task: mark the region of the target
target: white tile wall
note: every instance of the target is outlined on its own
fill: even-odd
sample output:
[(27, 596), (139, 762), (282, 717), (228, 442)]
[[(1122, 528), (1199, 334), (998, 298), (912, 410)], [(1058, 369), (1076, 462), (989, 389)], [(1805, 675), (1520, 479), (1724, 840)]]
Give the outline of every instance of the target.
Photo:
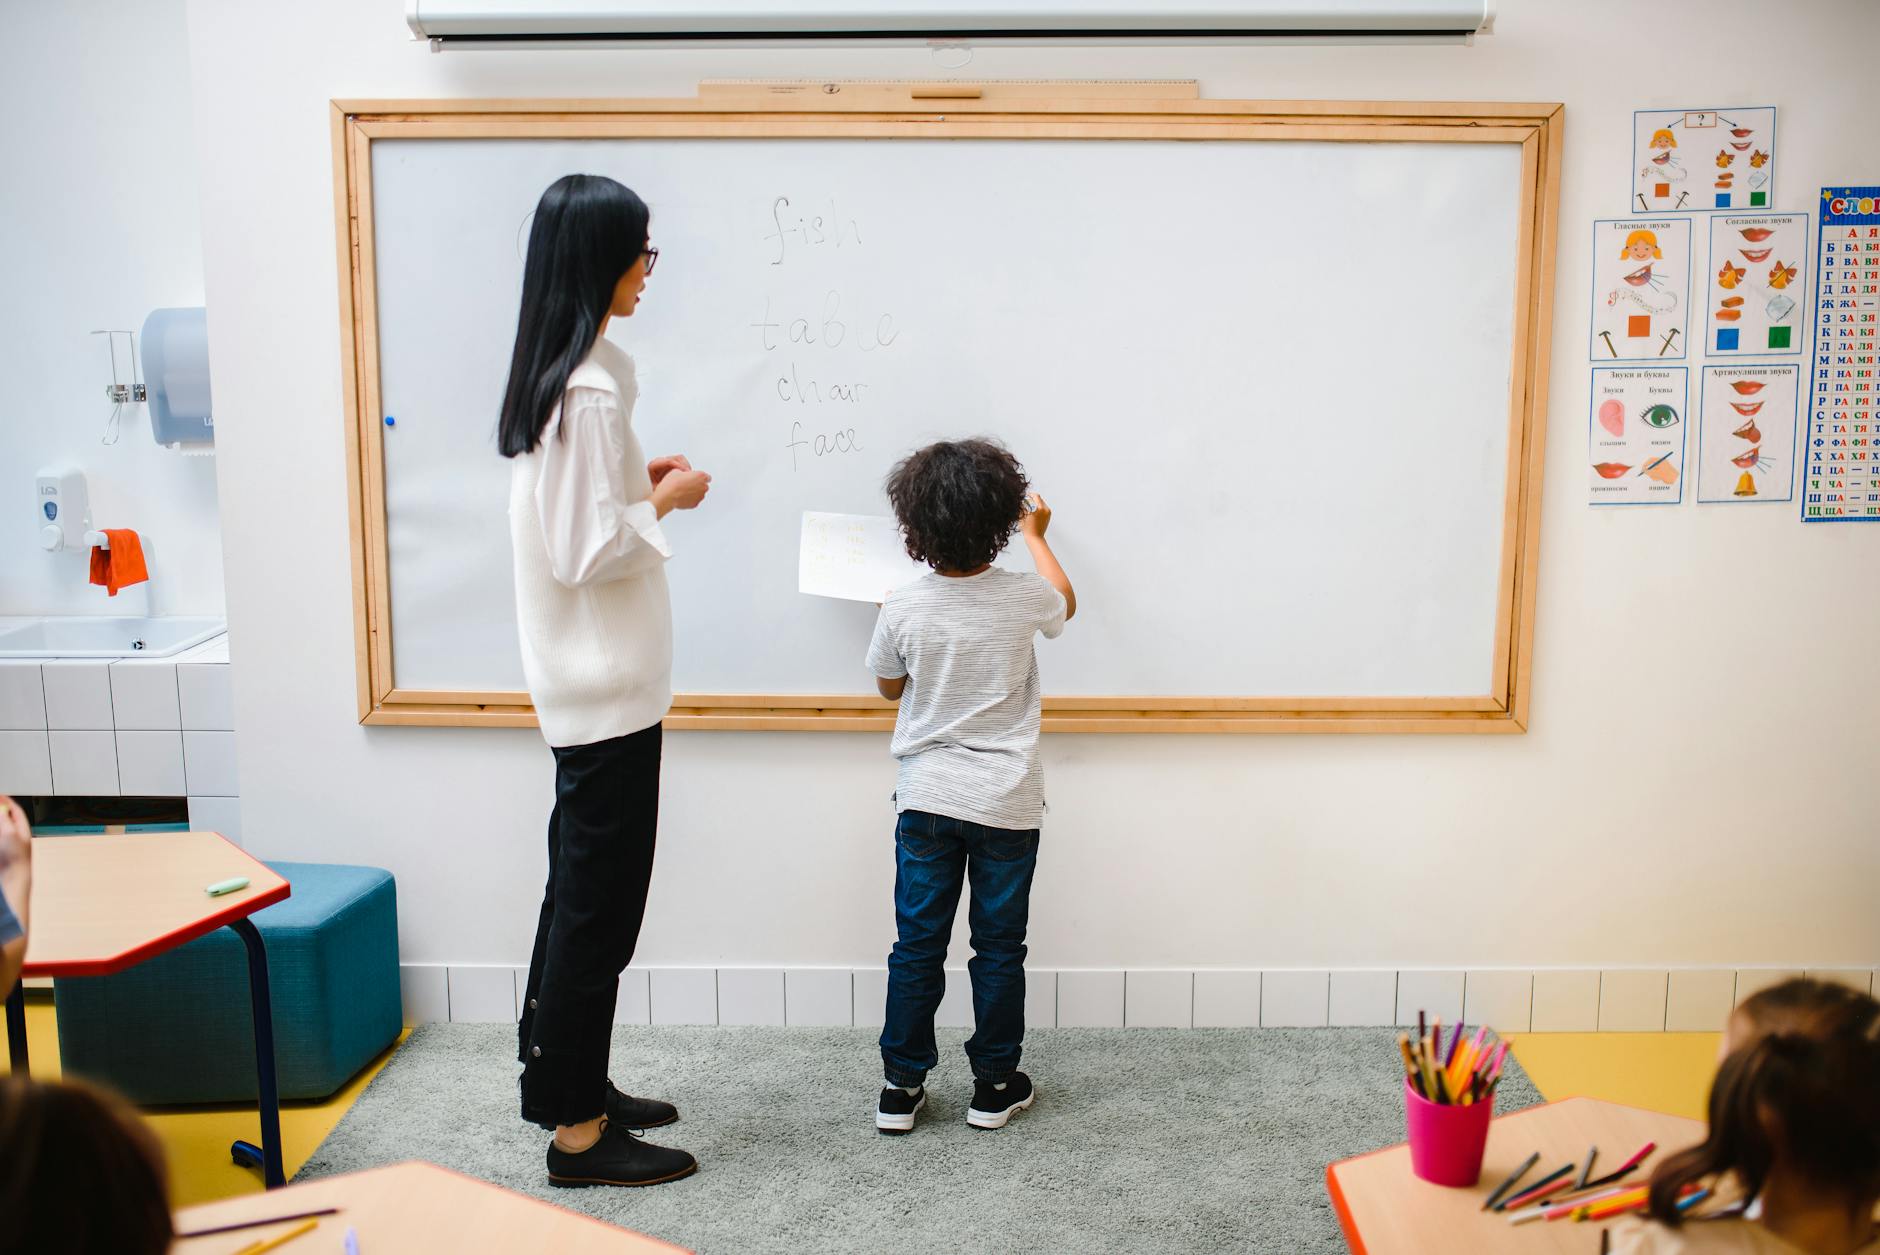
[(1839, 982), (1864, 993), (1870, 993), (1872, 988), (1874, 974), (1871, 970), (1853, 969), (1807, 969), (1807, 975), (1818, 980)]
[(716, 970), (708, 968), (650, 968), (650, 1019), (653, 1024), (676, 1025), (709, 1025), (718, 1023)]
[(1186, 971), (1132, 970), (1125, 975), (1124, 1025), (1128, 1027), (1191, 1027), (1193, 1022), (1194, 973)]
[[(648, 970), (629, 968), (620, 975), (613, 1023), (640, 1026), (650, 1025), (650, 982)], [(526, 990), (526, 974), (518, 985), (519, 991)]]
[(1396, 1023), (1401, 1026), (1417, 1024), (1420, 1010), (1428, 1018), (1440, 1016), (1445, 1023), (1454, 1023), (1460, 1019), (1464, 1010), (1465, 979), (1463, 971), (1434, 970), (1405, 970), (1398, 973)]
[(243, 838), (240, 804), (240, 799), (235, 797), (190, 796), (187, 803), (190, 828), (200, 831), (215, 831), (241, 845)]
[(119, 662), (109, 667), (114, 724), (118, 730), (180, 730), (182, 726), (177, 686), (177, 668), (173, 664), (149, 662)]
[(785, 971), (784, 994), (785, 1023), (795, 1026), (846, 1026), (853, 1023), (853, 981), (848, 969), (816, 969), (804, 968)]
[(1735, 1002), (1738, 1006), (1748, 997), (1761, 990), (1805, 974), (1803, 969), (1766, 968), (1736, 970)]
[(851, 969), (853, 985), (853, 1023), (859, 1027), (880, 1027), (884, 1024), (887, 975), (885, 968)]
[(518, 1018), (516, 1004), (517, 995), (513, 969), (509, 967), (454, 965), (448, 968), (448, 988), (451, 1020), (458, 1022), (489, 1023), (515, 1023)]
[(55, 731), (49, 733), (52, 768), (52, 793), (62, 796), (119, 796), (117, 749), (113, 731)]
[(1501, 1034), (1529, 1031), (1531, 1023), (1532, 991), (1533, 978), (1531, 973), (1518, 971), (1473, 970), (1466, 973), (1463, 1021), (1474, 1026), (1486, 1025)]
[(50, 795), (53, 790), (53, 783), (48, 733), (44, 731), (0, 730), (0, 791), (14, 796)]
[(1730, 969), (1717, 970), (1672, 970), (1668, 976), (1665, 1030), (1675, 1032), (1716, 1032), (1721, 1030), (1733, 1006), (1735, 975)]
[(1259, 1023), (1262, 977), (1260, 971), (1242, 970), (1199, 970), (1194, 973), (1193, 1025), (1198, 1028), (1217, 1027), (1225, 1028), (1257, 1027)]
[(717, 1022), (722, 1025), (784, 1025), (785, 1020), (784, 974), (781, 969), (717, 969)]
[(184, 663), (176, 668), (183, 728), (193, 730), (233, 730), (233, 710), (231, 688), (231, 668), (226, 664), (204, 664)]
[(1337, 1027), (1380, 1026), (1395, 1024), (1397, 972), (1391, 971), (1331, 971), (1330, 980), (1328, 1024)]
[(1260, 1027), (1322, 1027), (1328, 1025), (1329, 1003), (1329, 973), (1325, 971), (1267, 971), (1262, 974)]
[(1057, 1025), (1057, 971), (1026, 971), (1026, 984), (1025, 1014), (1027, 1027), (1052, 1027)]
[(183, 738), (188, 792), (196, 795), (239, 796), (234, 737), (233, 732), (201, 731), (184, 731)]
[(45, 730), (47, 726), (44, 692), (40, 664), (14, 661), (0, 662), (0, 730)]
[(1124, 1025), (1125, 973), (1119, 970), (1060, 970), (1058, 976), (1057, 1019), (1059, 1027), (1120, 1027)]
[(451, 1019), (447, 967), (443, 965), (401, 965), (400, 973), (404, 1023), (408, 1025), (445, 1021)]
[(1599, 1030), (1603, 1032), (1624, 1031), (1663, 1031), (1667, 1022), (1666, 1011), (1668, 973), (1661, 970), (1615, 970), (1601, 972), (1600, 993)]
[(176, 797), (186, 794), (181, 732), (177, 731), (120, 731), (115, 734), (120, 792), (124, 795), (135, 797)]
[(975, 1025), (969, 973), (965, 968), (944, 968), (945, 991), (935, 1016), (935, 1026), (942, 1028), (969, 1028)]
[(1534, 974), (1532, 1001), (1532, 1032), (1593, 1032), (1599, 1028), (1600, 974), (1596, 971), (1539, 971)]
[(110, 730), (114, 728), (109, 663), (102, 661), (80, 661), (50, 660), (41, 665), (49, 728), (57, 730)]

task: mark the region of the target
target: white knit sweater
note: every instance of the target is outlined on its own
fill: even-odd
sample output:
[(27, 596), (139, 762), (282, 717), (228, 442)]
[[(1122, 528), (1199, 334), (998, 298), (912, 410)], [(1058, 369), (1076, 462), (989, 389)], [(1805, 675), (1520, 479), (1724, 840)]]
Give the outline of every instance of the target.
[(513, 459), (509, 513), (514, 560), (517, 612), (524, 676), (546, 741), (553, 747), (584, 745), (640, 731), (661, 721), (671, 705), (671, 614), (663, 563), (670, 552), (650, 501), (651, 486), (643, 453), (630, 424), (638, 389), (632, 362), (623, 350), (601, 338), (573, 375), (535, 450)]

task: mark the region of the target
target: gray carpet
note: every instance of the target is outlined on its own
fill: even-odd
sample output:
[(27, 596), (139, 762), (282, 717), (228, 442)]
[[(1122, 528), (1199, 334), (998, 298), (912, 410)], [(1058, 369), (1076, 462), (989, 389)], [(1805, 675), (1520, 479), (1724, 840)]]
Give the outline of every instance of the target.
[[(1333, 1160), (1403, 1140), (1396, 1034), (1387, 1029), (1197, 1030), (1036, 1029), (1026, 1035), (1025, 1066), (1038, 1085), (1039, 1102), (1001, 1131), (974, 1131), (963, 1123), (971, 1082), (958, 1031), (941, 1033), (941, 1060), (919, 1128), (906, 1137), (881, 1137), (871, 1123), (881, 1073), (872, 1030), (789, 1028), (617, 1028), (612, 1073), (625, 1090), (676, 1101), (683, 1119), (651, 1137), (697, 1154), (702, 1170), (684, 1181), (646, 1189), (554, 1190), (545, 1181), (546, 1135), (518, 1118), (513, 1028), (500, 1025), (434, 1024), (416, 1030), (300, 1172), (304, 1180), (418, 1157), (704, 1252), (1071, 1252), (1200, 1251), (1339, 1252), (1345, 1249), (1324, 1188), (1324, 1165)], [(1496, 1098), (1501, 1112), (1540, 1101), (1512, 1057)]]

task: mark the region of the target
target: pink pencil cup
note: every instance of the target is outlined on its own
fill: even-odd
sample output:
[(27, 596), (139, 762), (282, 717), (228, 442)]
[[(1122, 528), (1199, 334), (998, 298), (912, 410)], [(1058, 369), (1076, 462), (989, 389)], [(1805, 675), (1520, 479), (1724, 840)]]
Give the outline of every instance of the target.
[(1467, 1106), (1444, 1105), (1429, 1101), (1416, 1092), (1406, 1076), (1404, 1086), (1407, 1132), (1413, 1172), (1417, 1178), (1442, 1186), (1469, 1187), (1478, 1183), (1489, 1126), (1493, 1113), (1493, 1097)]

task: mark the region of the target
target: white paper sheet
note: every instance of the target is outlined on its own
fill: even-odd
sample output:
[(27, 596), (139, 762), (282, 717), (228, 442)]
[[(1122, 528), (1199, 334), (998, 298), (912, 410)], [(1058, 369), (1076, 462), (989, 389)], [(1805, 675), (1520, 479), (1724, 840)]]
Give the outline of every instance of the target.
[(799, 558), (799, 591), (806, 594), (875, 603), (879, 603), (895, 588), (918, 577), (926, 569), (908, 557), (894, 517), (804, 511)]

